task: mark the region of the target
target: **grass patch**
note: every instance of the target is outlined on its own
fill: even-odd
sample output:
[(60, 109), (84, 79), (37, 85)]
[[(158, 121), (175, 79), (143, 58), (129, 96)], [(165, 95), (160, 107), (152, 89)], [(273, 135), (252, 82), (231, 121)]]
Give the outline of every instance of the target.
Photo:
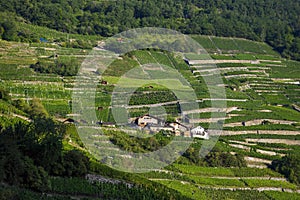
[(289, 182), (285, 181), (269, 180), (251, 179), (243, 179), (243, 180), (246, 184), (248, 186), (252, 188), (265, 187), (274, 187), (278, 188), (293, 189), (297, 189), (297, 186)]
[(230, 169), (231, 168), (219, 168), (221, 167), (216, 168), (208, 167), (203, 167), (188, 165), (176, 164), (172, 165), (182, 173), (194, 175), (209, 176), (227, 176), (231, 177), (235, 175), (234, 174)]

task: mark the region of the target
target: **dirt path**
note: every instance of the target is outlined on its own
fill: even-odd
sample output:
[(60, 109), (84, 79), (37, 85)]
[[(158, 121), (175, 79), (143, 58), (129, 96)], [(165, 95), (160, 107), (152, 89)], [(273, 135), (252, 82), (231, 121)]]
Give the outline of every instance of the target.
[(21, 99), (25, 101), (29, 100), (30, 101), (34, 99), (38, 99), (42, 101), (69, 101), (69, 99), (65, 98), (67, 99), (57, 98), (41, 98), (33, 97), (35, 98), (30, 97), (26, 98), (27, 97), (21, 97), (17, 98), (12, 98), (12, 100), (17, 100)]
[[(236, 108), (238, 107), (231, 107), (227, 108), (204, 108), (195, 110), (185, 111), (182, 113), (185, 114), (197, 113), (212, 112), (231, 112), (238, 109)], [(130, 109), (148, 107), (157, 107), (162, 106), (175, 104), (179, 103), (181, 104), (188, 103), (184, 101), (180, 101), (176, 100), (178, 101), (173, 101), (161, 103), (152, 104), (134, 105), (124, 105), (125, 108)], [(196, 100), (196, 102), (211, 101), (232, 101), (241, 102), (245, 102), (248, 100), (246, 99), (210, 99), (206, 98), (204, 99)], [(110, 107), (111, 109), (111, 106)]]
[[(11, 116), (19, 118), (29, 122), (33, 121), (27, 117), (13, 113), (12, 114), (11, 112)], [(5, 116), (9, 117), (10, 115), (8, 114), (0, 114), (0, 116)]]
[(250, 77), (255, 78), (266, 77), (262, 75), (250, 74), (238, 74), (236, 75), (229, 75), (225, 76), (227, 75), (223, 76), (227, 79), (233, 78), (237, 78)]
[[(13, 84), (18, 85), (37, 85), (50, 86), (48, 85), (53, 86), (51, 85), (59, 86), (63, 87), (64, 83), (63, 82), (45, 81), (37, 81), (33, 80), (31, 81), (12, 81)], [(52, 77), (47, 77), (50, 78)]]
[(249, 100), (247, 99), (223, 99), (209, 98), (204, 98), (201, 100), (206, 101), (225, 101), (240, 102), (245, 102)]
[(263, 143), (279, 144), (297, 145), (300, 145), (300, 140), (296, 140), (280, 139), (246, 139), (247, 142)]
[(215, 112), (220, 112), (229, 113), (233, 111), (238, 110), (238, 107), (230, 107), (226, 108), (203, 108), (195, 110), (184, 111), (183, 114), (185, 115), (195, 113), (200, 113)]
[(256, 152), (266, 155), (274, 156), (278, 155), (282, 157), (286, 155), (286, 154), (277, 153), (273, 151), (262, 150), (260, 149), (256, 149)]
[(228, 141), (231, 143), (235, 143), (243, 145), (247, 145), (254, 146), (258, 144), (254, 144), (240, 141), (230, 140)]
[(113, 184), (124, 184), (128, 186), (129, 187), (133, 187), (133, 184), (129, 183), (126, 182), (121, 180), (109, 178), (99, 175), (93, 174), (87, 174), (86, 177), (86, 179), (92, 182), (110, 183)]
[(242, 150), (250, 151), (251, 149), (251, 147), (245, 146), (241, 144), (230, 144), (228, 145), (235, 148), (244, 149)]
[[(250, 149), (252, 148), (248, 146), (254, 146), (258, 144), (249, 143), (245, 142), (233, 141), (231, 141), (228, 145), (232, 147), (238, 148), (241, 149), (248, 151), (252, 150)], [(256, 152), (266, 155), (274, 156), (278, 155), (281, 156), (285, 156), (285, 154), (278, 153), (273, 150), (273, 152), (270, 148), (269, 150), (256, 149)]]
[(282, 188), (270, 187), (261, 187), (257, 188), (243, 187), (244, 188), (238, 187), (224, 187), (208, 186), (199, 186), (199, 189), (204, 188), (209, 189), (226, 190), (234, 191), (243, 190), (254, 190), (262, 192), (263, 191), (275, 191), (282, 192), (282, 191), (290, 193), (300, 193), (300, 191), (298, 190), (294, 191), (294, 190)]
[[(263, 134), (278, 135), (300, 135), (300, 131), (291, 131), (273, 130), (259, 130), (259, 134)], [(221, 132), (221, 136), (239, 135), (253, 134), (257, 134), (257, 130), (248, 130), (244, 131), (223, 131)], [(220, 131), (208, 130), (209, 134), (213, 136), (214, 135), (220, 135)]]
[(156, 107), (168, 105), (176, 104), (179, 102), (177, 101), (173, 101), (169, 102), (162, 103), (152, 104), (139, 105), (123, 106), (128, 109), (138, 108), (149, 107)]
[(258, 64), (261, 62), (257, 60), (190, 60), (188, 61), (190, 65), (195, 65), (208, 64), (212, 64), (229, 63), (238, 63), (245, 64), (243, 63), (251, 64), (256, 63), (254, 64)]
[[(251, 179), (268, 180), (283, 181), (287, 181), (286, 178), (280, 177), (273, 177), (267, 176), (261, 177), (263, 176), (257, 177), (254, 176), (250, 177), (244, 177), (228, 176), (207, 176), (203, 175), (200, 177), (206, 177), (220, 179), (233, 179), (237, 180), (244, 179)], [(183, 173), (176, 172), (165, 170), (154, 170), (157, 172), (169, 174), (174, 174), (182, 176), (187, 174)], [(149, 179), (158, 180), (157, 178), (156, 178), (151, 178)], [(165, 179), (160, 179), (163, 180)]]
[[(237, 191), (240, 190), (249, 190), (264, 191), (278, 191), (283, 192), (281, 191), (292, 193), (300, 193), (300, 191), (299, 190), (295, 190), (278, 187), (259, 187), (255, 188), (249, 187), (231, 187), (213, 186), (206, 186), (197, 184), (193, 184), (189, 182), (183, 181), (180, 182), (183, 184), (187, 184), (194, 185), (198, 186), (198, 187), (200, 190), (204, 188), (206, 189), (223, 190)], [(174, 181), (171, 179), (150, 179), (148, 180), (157, 181)]]
[(32, 120), (27, 117), (21, 115), (15, 114), (13, 112), (12, 116), (20, 118), (26, 121), (31, 122)]
[(270, 160), (264, 159), (253, 157), (246, 156), (243, 158), (247, 161), (245, 162), (254, 163), (259, 163), (266, 164), (270, 164), (273, 162)]
[(198, 123), (215, 123), (219, 121), (223, 121), (227, 119), (229, 119), (229, 117), (224, 117), (222, 118), (204, 118), (200, 119), (202, 118), (198, 119), (189, 119), (189, 123), (195, 124)]
[[(246, 126), (260, 125), (265, 121), (267, 121), (273, 124), (281, 124), (290, 125), (297, 122), (293, 121), (280, 120), (268, 119), (257, 119), (255, 120), (247, 121), (245, 122)], [(224, 124), (224, 127), (232, 127), (243, 126), (242, 123), (243, 122), (236, 122), (234, 123)]]
[(248, 180), (246, 179), (250, 180), (248, 179), (252, 180), (253, 179), (264, 180), (270, 180), (279, 181), (283, 181), (287, 182), (288, 181), (284, 178), (278, 177), (268, 177), (270, 176), (266, 177), (226, 177), (218, 176), (214, 176), (209, 178), (224, 179), (239, 180), (243, 179)]
[(197, 72), (201, 73), (206, 72), (215, 72), (220, 73), (221, 70), (224, 74), (224, 72), (237, 71), (248, 71), (250, 70), (246, 67), (231, 67), (217, 68), (203, 69), (203, 66), (192, 66), (198, 70), (194, 70), (193, 72)]

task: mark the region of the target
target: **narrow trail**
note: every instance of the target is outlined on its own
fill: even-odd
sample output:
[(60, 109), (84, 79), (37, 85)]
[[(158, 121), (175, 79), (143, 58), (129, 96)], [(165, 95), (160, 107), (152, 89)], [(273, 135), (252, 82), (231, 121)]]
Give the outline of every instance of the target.
[(211, 108), (205, 108), (194, 110), (184, 111), (183, 114), (187, 115), (185, 114), (199, 113), (214, 112), (220, 112), (229, 113), (233, 111), (238, 110), (238, 107), (234, 107), (222, 108), (213, 108), (209, 107)]
[[(290, 125), (297, 122), (293, 121), (280, 120), (268, 119), (257, 119), (255, 120), (247, 121), (245, 122), (246, 126), (260, 125), (265, 121), (267, 121), (273, 124), (283, 124)], [(223, 128), (224, 127), (234, 127), (243, 126), (242, 123), (243, 122), (233, 122), (235, 123), (224, 124)]]
[(12, 116), (20, 118), (26, 121), (31, 122), (32, 120), (27, 117), (13, 113)]
[[(198, 186), (198, 187), (200, 190), (204, 188), (207, 189), (224, 190), (236, 191), (241, 190), (248, 190), (265, 191), (276, 191), (292, 193), (300, 193), (300, 190), (295, 190), (279, 187), (259, 187), (255, 188), (251, 187), (234, 187), (210, 186), (202, 185), (198, 184), (194, 184), (186, 181), (181, 181), (181, 183), (186, 185), (186, 184)], [(152, 178), (154, 179), (150, 179), (148, 180), (155, 181), (175, 181), (171, 179), (156, 179)]]
[(27, 117), (13, 113), (9, 114), (0, 114), (0, 116), (10, 116), (19, 118), (24, 120), (28, 122), (29, 122), (33, 121)]
[[(224, 136), (239, 135), (256, 134), (257, 134), (257, 130), (253, 130), (237, 131), (227, 131), (225, 130), (220, 133), (219, 131), (209, 130), (208, 131), (210, 135), (219, 135)], [(258, 135), (262, 134), (279, 135), (300, 135), (300, 131), (291, 131), (285, 130), (287, 131), (281, 130), (259, 130), (258, 129), (259, 133)], [(280, 139), (278, 139), (282, 141), (284, 140)], [(255, 139), (253, 140), (257, 140), (259, 139)], [(300, 145), (300, 141), (298, 141), (299, 143)], [(262, 142), (262, 139), (261, 140)]]
[[(248, 177), (226, 176), (209, 176), (201, 175), (201, 177), (208, 178), (225, 179), (237, 180), (244, 179), (252, 179), (267, 180), (284, 181), (288, 181), (285, 178), (279, 177), (264, 176), (263, 178), (262, 176), (256, 177), (257, 176)], [(187, 174), (166, 170), (156, 170), (154, 171), (167, 174), (171, 174), (183, 176), (184, 175), (189, 175)], [(154, 179), (155, 181), (155, 178), (151, 178), (149, 179)], [(197, 176), (196, 174), (195, 176)]]
[(264, 143), (279, 144), (297, 145), (300, 145), (300, 140), (296, 140), (280, 139), (246, 139), (246, 142)]

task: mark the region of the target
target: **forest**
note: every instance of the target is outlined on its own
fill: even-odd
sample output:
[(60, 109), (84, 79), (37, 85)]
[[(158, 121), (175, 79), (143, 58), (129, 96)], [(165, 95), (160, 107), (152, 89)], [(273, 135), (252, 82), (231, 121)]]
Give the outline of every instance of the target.
[(34, 32), (26, 32), (18, 31), (16, 27), (19, 22), (31, 23), (35, 25), (44, 26), (67, 33), (75, 33), (91, 35), (111, 36), (122, 31), (139, 27), (162, 27), (176, 30), (186, 34), (197, 34), (245, 38), (257, 41), (263, 41), (268, 43), (285, 57), (300, 60), (300, 20), (299, 15), (300, 5), (300, 1), (278, 0), (255, 0), (251, 1), (243, 0), (238, 1), (232, 0), (214, 0), (210, 1), (206, 0), (198, 1), (190, 0), (186, 1), (172, 0), (150, 0), (134, 1), (130, 0), (108, 1), (76, 0), (72, 1), (68, 0), (12, 0), (12, 1), (0, 1), (0, 36), (4, 39), (9, 40), (34, 41), (38, 40)]

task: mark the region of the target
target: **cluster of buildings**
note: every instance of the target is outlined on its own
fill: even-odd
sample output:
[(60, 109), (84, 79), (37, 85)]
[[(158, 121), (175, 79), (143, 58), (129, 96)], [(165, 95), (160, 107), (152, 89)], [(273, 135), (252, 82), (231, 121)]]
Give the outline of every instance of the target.
[(184, 125), (178, 122), (169, 122), (171, 123), (165, 122), (165, 121), (154, 116), (149, 115), (145, 115), (135, 119), (133, 123), (139, 127), (141, 129), (154, 133), (163, 130), (171, 132), (175, 134), (175, 136), (191, 137), (196, 138), (209, 139), (209, 137), (208, 133), (203, 127), (199, 126), (191, 128)]
[[(207, 131), (202, 127), (201, 126), (193, 127), (189, 127), (179, 122), (165, 122), (165, 121), (154, 116), (149, 115), (145, 115), (135, 119), (131, 124), (135, 127), (137, 127), (142, 130), (147, 131), (151, 133), (156, 133), (162, 130), (167, 131), (174, 134), (176, 136), (188, 137), (205, 139), (209, 139), (209, 135)], [(84, 120), (78, 120), (78, 121), (71, 118), (69, 118), (65, 120), (64, 119), (63, 123), (82, 124), (88, 124), (88, 122)], [(111, 122), (106, 122), (100, 121), (95, 123), (97, 124), (104, 127), (115, 127), (116, 125), (115, 123)]]

